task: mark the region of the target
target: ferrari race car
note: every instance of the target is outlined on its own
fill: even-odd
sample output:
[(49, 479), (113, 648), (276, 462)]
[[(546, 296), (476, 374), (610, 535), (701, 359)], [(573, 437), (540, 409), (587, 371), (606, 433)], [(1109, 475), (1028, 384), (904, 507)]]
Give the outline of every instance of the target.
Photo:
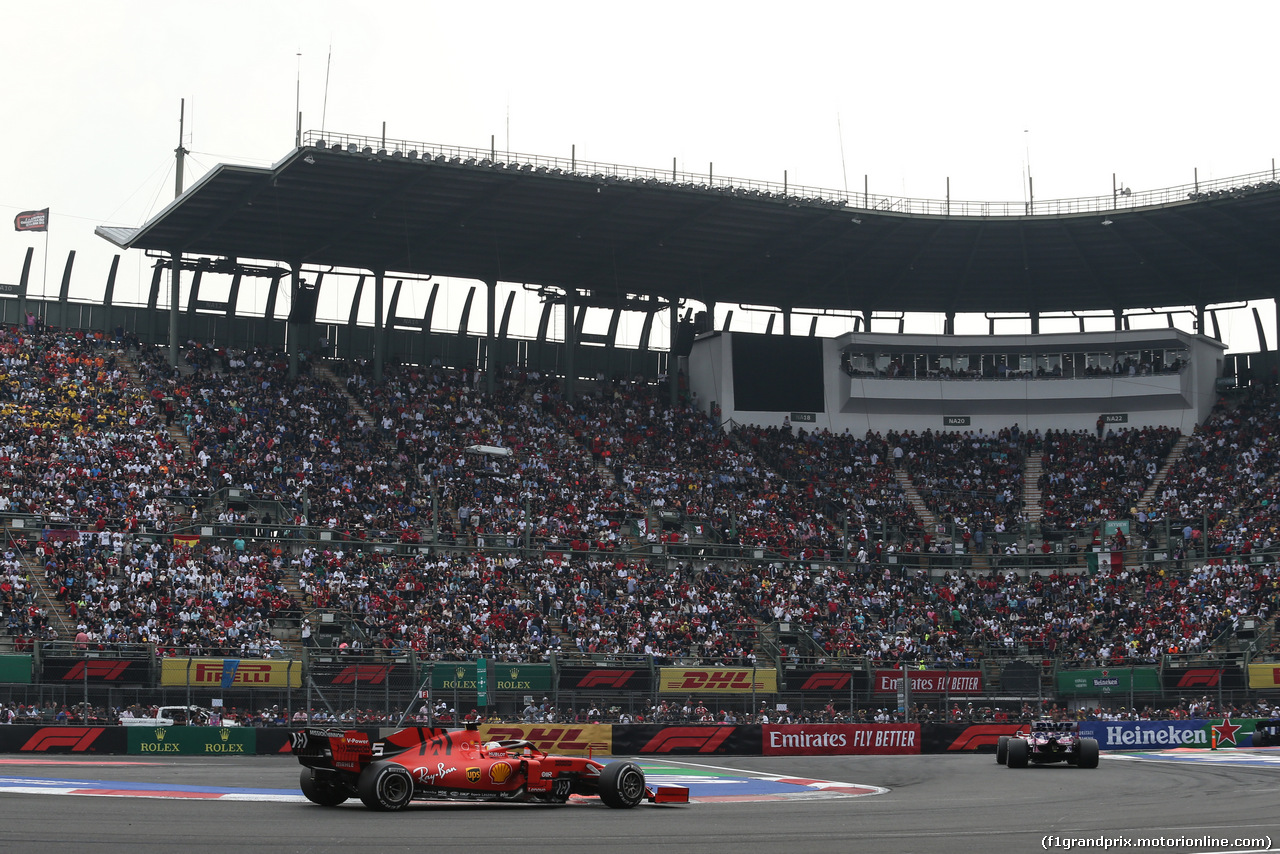
[(414, 727), (402, 729), (377, 742), (357, 730), (309, 728), (292, 733), (292, 751), (304, 767), (299, 781), (302, 792), (310, 801), (323, 806), (337, 806), (356, 796), (371, 810), (400, 810), (414, 800), (491, 801), (562, 804), (572, 795), (596, 797), (610, 808), (633, 808), (643, 800), (658, 804), (689, 803), (689, 790), (681, 786), (647, 786), (642, 768), (630, 761), (615, 761), (604, 765), (591, 758), (549, 755), (524, 739), (482, 743), (476, 729), (452, 730)]
[(1012, 768), (1027, 767), (1029, 763), (1044, 764), (1064, 761), (1081, 768), (1097, 768), (1099, 763), (1099, 746), (1096, 738), (1080, 737), (1078, 723), (1044, 720), (1033, 722), (1027, 731), (1020, 730), (1012, 736), (1001, 736), (998, 740), (996, 754), (997, 763)]

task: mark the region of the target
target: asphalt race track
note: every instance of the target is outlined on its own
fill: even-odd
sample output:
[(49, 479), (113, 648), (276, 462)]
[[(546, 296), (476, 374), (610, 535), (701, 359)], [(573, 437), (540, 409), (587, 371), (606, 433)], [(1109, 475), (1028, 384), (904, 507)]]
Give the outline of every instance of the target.
[[(1043, 850), (1042, 837), (1216, 837), (1271, 837), (1269, 847), (1280, 850), (1280, 749), (1203, 754), (1206, 761), (1187, 761), (1187, 753), (1126, 758), (1106, 754), (1096, 771), (1054, 766), (1013, 770), (998, 766), (990, 754), (961, 756), (682, 758), (662, 761), (667, 767), (684, 761), (752, 772), (886, 787), (888, 792), (858, 797), (815, 796), (752, 803), (720, 802), (616, 811), (591, 802), (561, 806), (415, 804), (401, 813), (373, 813), (354, 801), (334, 809), (304, 803), (114, 797), (0, 791), (0, 845), (6, 853), (69, 851), (78, 854), (170, 854), (177, 852), (328, 852), (455, 851), (708, 852), (740, 854), (787, 852), (979, 852), (997, 854)], [(186, 785), (296, 791), (299, 766), (291, 757), (137, 759), (0, 756), (0, 778), (40, 784), (56, 780), (101, 781), (166, 788)], [(1239, 850), (1229, 844), (1127, 847), (1127, 850), (1200, 851)]]

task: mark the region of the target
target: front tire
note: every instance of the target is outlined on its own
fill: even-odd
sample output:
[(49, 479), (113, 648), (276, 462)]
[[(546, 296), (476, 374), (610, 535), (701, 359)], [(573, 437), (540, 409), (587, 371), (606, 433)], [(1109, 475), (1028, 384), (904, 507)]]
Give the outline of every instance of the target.
[(322, 806), (330, 807), (337, 806), (348, 800), (349, 794), (333, 782), (316, 780), (311, 769), (305, 768), (301, 770), (300, 783), (300, 788), (305, 797), (312, 802)]
[(996, 762), (1001, 765), (1005, 765), (1007, 761), (1008, 751), (1008, 743), (1011, 736), (1003, 735), (998, 737), (996, 749)]
[(396, 763), (385, 761), (380, 761), (371, 764), (360, 774), (357, 787), (360, 799), (367, 808), (382, 811), (391, 811), (403, 809), (412, 799), (414, 788), (413, 780), (407, 769)]
[(1029, 758), (1029, 745), (1025, 739), (1011, 738), (1007, 745), (1007, 767), (1012, 768), (1024, 768), (1028, 766)]
[(1097, 768), (1099, 764), (1099, 745), (1096, 739), (1090, 738), (1081, 738), (1079, 744), (1078, 754), (1076, 762), (1077, 766), (1081, 768)]
[(633, 808), (643, 800), (645, 795), (645, 780), (643, 770), (633, 762), (618, 761), (608, 764), (601, 772), (598, 784), (598, 791), (601, 801), (611, 808)]

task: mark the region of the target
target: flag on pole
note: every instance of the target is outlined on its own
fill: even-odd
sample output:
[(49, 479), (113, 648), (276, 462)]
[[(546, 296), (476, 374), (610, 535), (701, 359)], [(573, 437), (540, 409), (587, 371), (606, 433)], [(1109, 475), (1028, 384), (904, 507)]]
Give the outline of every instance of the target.
[(48, 226), (49, 207), (42, 210), (25, 211), (18, 214), (14, 219), (15, 230), (21, 232), (25, 231), (42, 232), (47, 232)]

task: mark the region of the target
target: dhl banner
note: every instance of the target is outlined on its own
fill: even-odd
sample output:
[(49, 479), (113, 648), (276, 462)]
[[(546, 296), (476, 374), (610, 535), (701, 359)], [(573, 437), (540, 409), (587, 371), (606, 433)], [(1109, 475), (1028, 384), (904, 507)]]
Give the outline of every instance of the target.
[(1280, 662), (1248, 664), (1248, 684), (1250, 689), (1260, 689), (1280, 687)]
[(663, 667), (660, 671), (660, 693), (686, 694), (690, 693), (711, 694), (777, 694), (777, 673), (775, 669), (736, 667), (714, 668), (685, 668)]
[(166, 687), (183, 686), (218, 688), (298, 688), (302, 686), (302, 662), (296, 661), (185, 658), (169, 658), (162, 661), (161, 676), (161, 685)]
[(608, 755), (613, 752), (612, 725), (602, 724), (571, 725), (487, 724), (479, 726), (481, 742), (515, 739), (530, 741), (543, 752), (567, 755)]

